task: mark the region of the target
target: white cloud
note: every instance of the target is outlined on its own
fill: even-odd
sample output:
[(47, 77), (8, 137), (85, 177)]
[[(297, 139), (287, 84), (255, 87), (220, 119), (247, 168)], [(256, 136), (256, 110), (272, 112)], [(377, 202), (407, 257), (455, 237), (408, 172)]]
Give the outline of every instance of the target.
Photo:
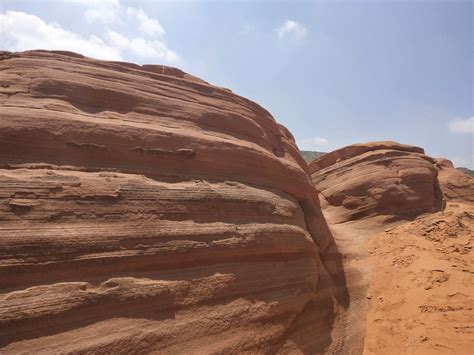
[(129, 51), (135, 55), (146, 58), (164, 60), (168, 62), (178, 62), (180, 59), (177, 53), (167, 47), (165, 43), (157, 40), (149, 41), (141, 37), (129, 38), (109, 29), (106, 33), (109, 43), (124, 51)]
[(127, 49), (130, 45), (130, 40), (125, 36), (109, 29), (106, 32), (106, 36), (109, 42), (110, 43), (115, 46), (121, 49)]
[(155, 35), (155, 34), (159, 35), (163, 35), (166, 33), (161, 25), (158, 20), (149, 17), (143, 10), (138, 8), (128, 7), (126, 11), (128, 15), (135, 18), (139, 24), (139, 30), (144, 34), (151, 36)]
[(119, 0), (62, 0), (69, 3), (76, 3), (85, 6), (84, 15), (88, 23), (97, 22), (109, 25), (121, 21), (124, 14), (138, 22), (138, 28), (142, 34), (151, 36), (156, 35), (164, 35), (166, 32), (157, 19), (151, 18), (140, 8), (130, 7), (124, 8), (121, 4)]
[[(84, 36), (73, 32), (55, 23), (47, 23), (37, 16), (17, 11), (8, 11), (0, 14), (0, 49), (15, 51), (21, 51), (35, 49), (66, 50), (76, 52), (93, 58), (109, 60), (121, 60), (128, 53), (140, 58), (144, 58), (151, 61), (162, 61), (170, 63), (176, 63), (180, 61), (179, 55), (168, 47), (166, 43), (160, 39), (147, 40), (141, 37), (135, 37), (131, 38), (107, 28), (104, 39), (94, 35)], [(148, 18), (142, 10), (137, 10), (137, 18), (144, 20), (146, 32), (164, 34), (164, 30), (156, 20)], [(103, 3), (120, 4), (115, 0), (108, 0)], [(79, 1), (85, 3), (89, 6), (89, 2), (82, 0)]]
[(86, 6), (86, 10), (84, 12), (85, 17), (88, 23), (97, 22), (107, 24), (111, 24), (119, 21), (120, 17), (120, 13), (121, 7), (119, 0), (64, 0), (65, 2), (72, 3), (77, 3)]
[(280, 27), (276, 29), (277, 34), (280, 39), (286, 36), (287, 35), (292, 34), (296, 37), (300, 39), (305, 37), (307, 32), (306, 28), (301, 24), (295, 21), (291, 20), (286, 20), (281, 27)]
[(0, 13), (0, 47), (7, 50), (16, 51), (35, 49), (65, 50), (77, 52), (81, 54), (99, 59), (112, 60), (123, 60), (118, 49), (105, 43), (104, 41), (96, 36), (90, 36), (86, 38), (80, 35), (63, 28), (57, 24), (44, 22), (43, 20), (33, 15), (15, 11), (8, 11), (5, 13)]
[(327, 147), (329, 145), (329, 141), (327, 139), (319, 137), (315, 137), (311, 138), (303, 139), (297, 141), (297, 144), (300, 150), (317, 150), (323, 147)]
[(465, 119), (459, 118), (457, 118), (449, 122), (448, 125), (450, 132), (463, 134), (464, 133), (474, 133), (474, 116)]

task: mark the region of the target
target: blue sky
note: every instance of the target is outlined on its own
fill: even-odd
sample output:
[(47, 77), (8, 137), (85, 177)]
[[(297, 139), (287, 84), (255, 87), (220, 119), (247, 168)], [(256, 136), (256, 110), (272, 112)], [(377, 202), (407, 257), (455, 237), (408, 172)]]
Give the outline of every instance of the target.
[(305, 2), (237, 1), (173, 1), (77, 0), (40, 1), (0, 0), (0, 48), (10, 50), (44, 48), (73, 50), (93, 57), (142, 63), (157, 63), (175, 66), (256, 101), (269, 110), (277, 120), (292, 131), (302, 149), (329, 151), (352, 143), (379, 140), (391, 140), (423, 146), (428, 155), (448, 157), (457, 165), (474, 168), (473, 55), (473, 1), (309, 1)]

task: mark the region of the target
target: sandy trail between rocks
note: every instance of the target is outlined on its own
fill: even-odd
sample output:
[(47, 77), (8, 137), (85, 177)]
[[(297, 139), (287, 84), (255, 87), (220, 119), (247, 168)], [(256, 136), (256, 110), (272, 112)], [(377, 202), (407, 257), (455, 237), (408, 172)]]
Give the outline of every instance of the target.
[[(333, 343), (326, 353), (332, 353), (343, 352), (347, 354), (361, 354), (364, 347), (364, 341), (366, 330), (365, 320), (369, 309), (369, 301), (367, 295), (370, 282), (370, 276), (372, 272), (372, 266), (367, 263), (368, 254), (364, 246), (367, 239), (376, 232), (364, 228), (364, 223), (349, 222), (341, 224), (330, 224), (330, 228), (340, 251), (343, 255), (343, 262), (346, 281), (346, 286), (349, 293), (349, 306), (345, 309), (341, 307), (332, 332)], [(325, 214), (325, 217), (330, 221), (332, 216)]]
[(445, 211), (421, 216), (413, 221), (404, 221), (388, 224), (378, 217), (340, 224), (331, 224), (331, 213), (326, 210), (325, 214), (339, 249), (342, 254), (347, 287), (349, 294), (349, 306), (339, 311), (332, 332), (333, 342), (326, 353), (366, 354), (470, 354), (474, 348), (474, 314), (473, 261), (471, 249), (474, 233), (474, 205), (449, 203)]

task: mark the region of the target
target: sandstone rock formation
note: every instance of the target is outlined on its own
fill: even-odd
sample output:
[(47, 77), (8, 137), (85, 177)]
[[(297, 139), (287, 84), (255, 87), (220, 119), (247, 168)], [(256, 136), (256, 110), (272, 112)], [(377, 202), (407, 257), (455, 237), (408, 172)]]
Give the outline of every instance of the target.
[(334, 319), (335, 296), (328, 289), (317, 291), (321, 284), (341, 280), (339, 254), (320, 211), (318, 197), (290, 133), (258, 104), (172, 68), (92, 60), (70, 52), (31, 51), (20, 53), (0, 52), (0, 326), (0, 352), (96, 352), (119, 353), (158, 351), (162, 353), (210, 353), (302, 351), (314, 353), (324, 350), (331, 341), (327, 328)]
[(439, 185), (435, 160), (425, 155), (422, 148), (399, 144), (395, 142), (375, 142), (366, 144), (355, 144), (326, 154), (310, 163), (309, 168), (314, 184), (324, 198), (331, 216), (333, 224), (373, 216), (383, 216), (389, 220), (412, 218), (423, 213), (442, 210), (443, 204), (443, 198)]
[(322, 208), (340, 252), (344, 255), (344, 268), (351, 305), (338, 315), (339, 322), (346, 324), (344, 352), (352, 353), (375, 354), (454, 354), (469, 353), (474, 346), (471, 326), (474, 308), (472, 280), (472, 244), (474, 240), (474, 206), (473, 201), (474, 179), (456, 170), (448, 160), (427, 157), (421, 148), (390, 142), (376, 142), (349, 146), (327, 154), (311, 162), (309, 167), (314, 183), (323, 196)]
[(438, 170), (438, 176), (439, 184), (445, 198), (451, 201), (462, 202), (474, 202), (474, 177), (468, 175), (454, 168), (452, 162), (446, 159), (438, 158), (440, 159), (436, 159), (436, 166)]

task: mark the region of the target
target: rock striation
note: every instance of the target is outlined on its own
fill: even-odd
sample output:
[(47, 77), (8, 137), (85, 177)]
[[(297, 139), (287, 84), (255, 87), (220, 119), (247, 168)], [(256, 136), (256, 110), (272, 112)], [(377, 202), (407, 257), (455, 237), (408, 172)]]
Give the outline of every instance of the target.
[(317, 288), (341, 269), (339, 255), (320, 209), (318, 197), (291, 134), (274, 120), (267, 111), (255, 103), (174, 68), (93, 60), (71, 52), (28, 51), (20, 53), (0, 52), (0, 348), (2, 353), (40, 352), (175, 353), (205, 353), (321, 351), (331, 342), (326, 328), (334, 317), (333, 294), (323, 298)]
[(472, 333), (466, 330), (472, 315), (471, 284), (465, 275), (472, 271), (473, 213), (473, 199), (474, 179), (458, 171), (446, 159), (434, 159), (425, 155), (423, 149), (394, 142), (375, 142), (364, 144), (355, 144), (324, 155), (308, 164), (315, 186), (321, 193), (323, 211), (339, 250), (344, 256), (344, 270), (351, 305), (338, 314), (339, 322), (345, 326), (343, 353), (362, 353), (367, 354), (400, 353), (440, 354), (469, 352), (472, 347)]
[(435, 164), (438, 170), (438, 178), (441, 189), (445, 198), (451, 201), (459, 202), (474, 203), (474, 177), (468, 175), (454, 168), (452, 162), (446, 159), (438, 158)]
[(435, 160), (425, 155), (422, 148), (391, 142), (375, 142), (371, 143), (351, 145), (329, 153), (313, 161), (309, 165), (310, 172), (314, 183), (328, 205), (328, 212), (332, 215), (334, 224), (374, 216), (384, 216), (388, 219), (400, 219), (411, 218), (424, 213), (441, 210), (444, 203), (438, 180), (438, 171), (435, 165)]

